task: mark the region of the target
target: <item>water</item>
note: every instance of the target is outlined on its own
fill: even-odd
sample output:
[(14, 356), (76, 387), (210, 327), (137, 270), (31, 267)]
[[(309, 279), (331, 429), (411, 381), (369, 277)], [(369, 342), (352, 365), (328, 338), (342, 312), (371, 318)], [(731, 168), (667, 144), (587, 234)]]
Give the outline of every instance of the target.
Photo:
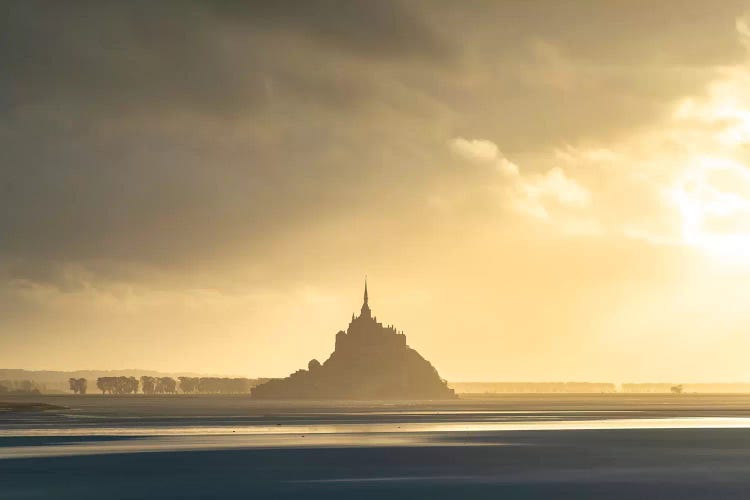
[(33, 400), (68, 407), (59, 411), (0, 414), (0, 498), (319, 498), (402, 498), (631, 498), (635, 496), (650, 498), (750, 498), (750, 395), (694, 396), (578, 396), (554, 396), (508, 396), (487, 400), (472, 399), (443, 403), (373, 402), (257, 402), (237, 397), (38, 397)]

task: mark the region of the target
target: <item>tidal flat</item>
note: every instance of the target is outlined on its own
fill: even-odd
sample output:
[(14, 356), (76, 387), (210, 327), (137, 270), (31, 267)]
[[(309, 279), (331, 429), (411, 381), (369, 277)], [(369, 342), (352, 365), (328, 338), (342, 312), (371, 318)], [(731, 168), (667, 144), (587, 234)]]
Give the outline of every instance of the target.
[(0, 498), (10, 498), (366, 498), (708, 498), (748, 498), (750, 494), (750, 395), (727, 394), (719, 395), (558, 395), (506, 395), (489, 398), (469, 397), (447, 402), (392, 402), (254, 401), (245, 397), (179, 396), (168, 397), (42, 396), (8, 396), (2, 400), (10, 410), (0, 413)]

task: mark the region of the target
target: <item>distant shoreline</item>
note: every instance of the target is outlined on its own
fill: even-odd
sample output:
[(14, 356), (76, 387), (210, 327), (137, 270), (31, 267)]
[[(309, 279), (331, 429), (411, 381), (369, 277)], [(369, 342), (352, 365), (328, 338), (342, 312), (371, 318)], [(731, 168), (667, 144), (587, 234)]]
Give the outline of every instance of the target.
[[(38, 403), (42, 401), (60, 402), (67, 401), (94, 401), (98, 400), (127, 401), (171, 400), (175, 401), (198, 400), (233, 400), (264, 401), (270, 404), (321, 404), (325, 406), (340, 404), (358, 404), (376, 402), (391, 404), (407, 403), (412, 404), (430, 404), (444, 403), (450, 406), (452, 401), (435, 399), (368, 399), (364, 398), (344, 399), (283, 399), (255, 400), (248, 394), (186, 394), (182, 393), (170, 394), (124, 394), (116, 395), (93, 393), (82, 395), (59, 393), (43, 393), (41, 394), (4, 394), (0, 403), (0, 413), (15, 411), (39, 411), (68, 409), (68, 407), (54, 404)], [(578, 400), (582, 398), (590, 402), (605, 401), (615, 402), (619, 401), (626, 402), (636, 399), (643, 401), (662, 400), (685, 401), (697, 398), (701, 400), (712, 400), (718, 398), (731, 399), (750, 397), (750, 392), (688, 392), (680, 394), (664, 393), (609, 393), (517, 392), (515, 393), (457, 393), (457, 399), (452, 403), (479, 403), (497, 401), (509, 402), (555, 400), (563, 402)]]

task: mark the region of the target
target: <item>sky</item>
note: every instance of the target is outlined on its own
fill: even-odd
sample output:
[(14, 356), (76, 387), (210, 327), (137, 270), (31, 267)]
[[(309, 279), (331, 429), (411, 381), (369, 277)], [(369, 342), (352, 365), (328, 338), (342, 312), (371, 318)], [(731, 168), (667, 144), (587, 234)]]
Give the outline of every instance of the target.
[(108, 2), (41, 2), (3, 1), (0, 21), (0, 367), (57, 370), (135, 368), (248, 376), (283, 376), (331, 353), (335, 337), (361, 305), (364, 276), (368, 276), (370, 304), (378, 320), (404, 330), (408, 341), (451, 381), (750, 381), (750, 308), (750, 4), (746, 1), (422, 1)]

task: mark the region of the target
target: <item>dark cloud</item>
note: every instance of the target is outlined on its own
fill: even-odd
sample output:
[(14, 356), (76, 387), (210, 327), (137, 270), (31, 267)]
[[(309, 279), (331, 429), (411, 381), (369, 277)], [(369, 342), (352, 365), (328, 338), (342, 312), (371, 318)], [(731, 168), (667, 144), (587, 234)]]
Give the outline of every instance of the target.
[(441, 36), (438, 31), (423, 18), (413, 2), (388, 0), (377, 2), (362, 0), (349, 1), (341, 0), (318, 0), (310, 2), (299, 2), (292, 0), (279, 1), (217, 2), (210, 4), (211, 11), (225, 19), (236, 22), (243, 26), (254, 26), (276, 33), (280, 30), (299, 33), (309, 40), (324, 43), (335, 49), (386, 58), (398, 58), (411, 57), (431, 59), (443, 62), (454, 54), (454, 46)]
[[(321, 224), (344, 213), (393, 217), (425, 217), (421, 209), (431, 184), (445, 175), (444, 141), (457, 135), (492, 138), (505, 152), (523, 152), (627, 130), (664, 111), (673, 99), (698, 90), (711, 77), (713, 66), (734, 61), (742, 55), (732, 29), (739, 7), (730, 1), (709, 7), (703, 2), (680, 2), (679, 8), (592, 2), (511, 2), (285, 1), (257, 2), (4, 2), (0, 11), (0, 123), (0, 254), (30, 261), (15, 268), (14, 275), (61, 281), (54, 266), (107, 261), (107, 269), (131, 263), (195, 271), (204, 260), (245, 252), (252, 259), (280, 237)], [(551, 46), (552, 56), (538, 49), (540, 43)], [(423, 228), (424, 218), (410, 222)], [(40, 272), (29, 272), (37, 260)]]
[(156, 108), (191, 109), (200, 112), (223, 114), (256, 109), (268, 96), (270, 85), (328, 99), (338, 94), (340, 102), (358, 84), (354, 81), (343, 82), (334, 75), (327, 79), (303, 60), (319, 45), (329, 49), (330, 55), (318, 59), (341, 59), (340, 53), (383, 59), (423, 58), (446, 61), (452, 48), (403, 4), (392, 2), (343, 2), (326, 0), (314, 2), (9, 2), (0, 20), (0, 57), (5, 71), (0, 79), (7, 106), (16, 109), (34, 105), (69, 106), (79, 113), (93, 112), (125, 113)]
[[(729, 0), (712, 3), (701, 0), (672, 0), (655, 3), (647, 0), (613, 0), (606, 2), (594, 0), (540, 1), (509, 1), (477, 0), (458, 7), (452, 2), (442, 2), (440, 8), (427, 9), (433, 20), (443, 26), (451, 26), (451, 34), (460, 31), (463, 44), (477, 43), (491, 46), (494, 57), (504, 60), (521, 60), (526, 56), (518, 49), (527, 41), (537, 39), (549, 41), (579, 59), (598, 64), (641, 66), (654, 64), (667, 65), (709, 65), (733, 63), (744, 56), (743, 49), (738, 43), (733, 20), (749, 8), (746, 0)], [(433, 7), (435, 2), (425, 2)]]
[[(319, 215), (346, 197), (338, 185), (350, 183), (357, 174), (345, 165), (356, 163), (359, 169), (369, 162), (354, 146), (362, 141), (341, 130), (351, 121), (341, 112), (355, 108), (377, 92), (369, 81), (343, 69), (359, 64), (354, 52), (383, 57), (434, 57), (439, 43), (399, 4), (377, 3), (317, 4), (315, 11), (272, 3), (237, 4), (225, 3), (9, 3), (2, 24), (4, 76), (0, 79), (6, 104), (0, 130), (6, 162), (3, 168), (0, 229), (7, 237), (0, 241), (0, 250), (29, 258), (90, 259), (101, 258), (172, 263), (215, 252), (236, 240), (252, 239), (256, 248), (275, 227), (304, 223), (312, 216), (305, 209), (312, 203)], [(351, 43), (341, 40), (345, 55), (318, 48), (350, 35)], [(397, 53), (386, 48), (400, 42), (415, 44)], [(338, 144), (343, 153), (326, 152), (331, 144)]]

